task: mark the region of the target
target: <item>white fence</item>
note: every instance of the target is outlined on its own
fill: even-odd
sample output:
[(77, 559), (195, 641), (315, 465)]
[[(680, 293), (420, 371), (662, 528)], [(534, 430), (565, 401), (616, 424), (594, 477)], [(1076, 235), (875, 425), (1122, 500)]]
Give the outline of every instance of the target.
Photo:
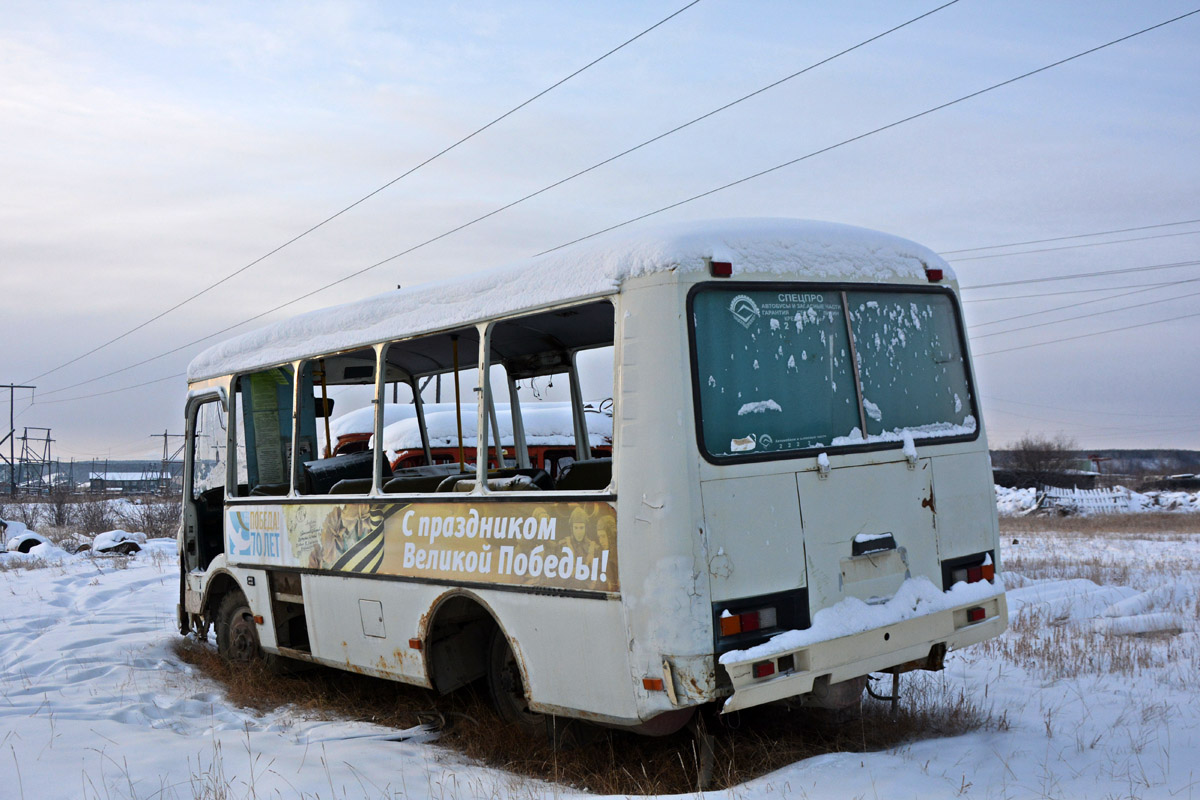
[(1039, 493), (1037, 508), (1057, 509), (1067, 513), (1090, 514), (1104, 514), (1123, 513), (1130, 510), (1131, 491), (1124, 487), (1118, 487), (1102, 489), (1069, 489), (1046, 486)]

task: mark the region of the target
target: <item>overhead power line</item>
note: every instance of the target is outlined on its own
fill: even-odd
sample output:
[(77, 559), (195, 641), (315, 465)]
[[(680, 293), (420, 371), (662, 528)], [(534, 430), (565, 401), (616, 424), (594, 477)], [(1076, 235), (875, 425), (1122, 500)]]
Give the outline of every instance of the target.
[[(967, 303), (978, 303), (1007, 301), (1023, 299), (1038, 299), (1059, 296), (1099, 292), (1113, 291), (1122, 287), (1102, 286), (1052, 292), (1043, 292), (1020, 295), (1006, 295), (997, 297), (964, 299), (960, 302)], [(1138, 286), (1148, 288), (1155, 288), (1176, 285), (1182, 281), (1171, 281), (1146, 284), (1131, 284), (1131, 286)]]
[(1018, 251), (1007, 253), (997, 253), (949, 259), (953, 264), (966, 261), (999, 258), (1010, 256), (1058, 251), (1123, 243), (1200, 234), (1200, 230), (1198, 230), (1130, 238), (1046, 248)]
[[(929, 115), (1131, 39), (1200, 13), (1200, 9), (1193, 10), (1077, 53), (960, 97), (774, 166), (596, 231), (540, 252), (537, 256), (553, 252), (750, 181), (874, 135)], [(371, 270), (510, 207), (517, 203), (511, 203), (477, 219), (302, 295), (221, 330), (143, 361), (79, 383), (43, 394), (50, 394), (87, 384), (128, 370), (194, 345), (261, 318)], [(1001, 283), (972, 288), (984, 288), (1011, 284)]]
[[(115, 389), (83, 395), (75, 396), (67, 398), (61, 398), (54, 400), (38, 400), (37, 405), (45, 405), (62, 403), (108, 395), (146, 386), (170, 380), (175, 380), (186, 377), (186, 372), (184, 373), (179, 373)], [(62, 389), (54, 391), (64, 391)]]
[(937, 112), (979, 96), (1038, 74), (1197, 14), (1200, 9), (1199, 8), (1083, 51), (968, 94), (807, 154), (700, 193), (551, 248), (537, 255), (543, 255), (628, 225), (775, 172), (822, 154)]
[(1200, 260), (1186, 261), (1101, 271), (1097, 271), (1056, 276), (1046, 276), (1037, 278), (1017, 279), (1008, 281), (964, 287), (960, 287), (961, 291), (975, 290), (1067, 280), (1143, 272), (1188, 267), (1200, 265)]
[(59, 446), (59, 452), (88, 459), (114, 458), (113, 453), (119, 454), (123, 451), (127, 452), (134, 449), (145, 450), (145, 437), (137, 437), (139, 438), (116, 445), (97, 452), (74, 450)]
[(944, 256), (961, 253), (1030, 245), (1107, 235), (1134, 232), (1190, 224), (1200, 223), (1200, 219), (1187, 220), (1089, 233), (1059, 236), (1041, 239), (983, 246), (953, 250), (941, 251), (939, 255)]
[(1118, 307), (1065, 318), (1027, 325), (1015, 328), (972, 336), (973, 341), (998, 335), (1005, 335), (1030, 329), (1068, 322), (1158, 304), (1200, 295), (1200, 291), (1133, 304)]
[[(1120, 292), (1104, 297), (1054, 307), (975, 324), (971, 326), (972, 331), (984, 327), (1036, 316), (1107, 301), (1151, 291), (1157, 288), (1176, 286), (1200, 281), (1200, 278), (1192, 278), (1179, 281), (1148, 286)], [(972, 335), (972, 339), (984, 337)], [(1177, 299), (1177, 295), (1166, 299)], [(1113, 287), (1109, 287), (1109, 291), (1114, 291)], [(1126, 307), (1122, 307), (1114, 310), (1121, 310)]]
[(1168, 318), (1163, 318), (1141, 323), (1066, 337), (1061, 337), (1054, 339), (982, 353), (975, 354), (976, 358), (992, 355), (1037, 347), (1112, 333), (1156, 325), (1199, 316), (1200, 311)]
[(503, 212), (673, 134), (735, 106), (816, 68), (916, 22), (960, 1), (950, 1), (795, 72), (618, 153), (495, 209), (331, 282), (227, 327), (152, 357), (104, 374), (59, 389), (43, 392), (44, 396), (79, 387), (129, 370), (188, 348), (262, 318), (400, 258)]
[(53, 373), (105, 348), (177, 310), (312, 233), (483, 132), (649, 33), (700, 2), (700, 0), (693, 0), (671, 14), (542, 90), (379, 187), (264, 254), (150, 318), (93, 348), (88, 351), (34, 377), (29, 382)]

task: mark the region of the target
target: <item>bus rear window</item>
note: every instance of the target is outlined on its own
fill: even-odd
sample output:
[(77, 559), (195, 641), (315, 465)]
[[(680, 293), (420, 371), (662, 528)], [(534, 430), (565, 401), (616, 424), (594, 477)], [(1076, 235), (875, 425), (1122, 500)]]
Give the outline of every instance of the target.
[(876, 292), (847, 292), (847, 296), (860, 373), (866, 429), (870, 438), (900, 438), (906, 430), (915, 438), (973, 433), (975, 425), (962, 348), (950, 297), (943, 294), (880, 291)]
[(947, 294), (906, 290), (847, 291), (808, 287), (721, 287), (699, 288), (692, 296), (691, 317), (701, 444), (708, 456), (718, 459), (782, 457), (804, 451), (917, 439), (974, 435), (976, 426), (957, 318), (951, 298)]

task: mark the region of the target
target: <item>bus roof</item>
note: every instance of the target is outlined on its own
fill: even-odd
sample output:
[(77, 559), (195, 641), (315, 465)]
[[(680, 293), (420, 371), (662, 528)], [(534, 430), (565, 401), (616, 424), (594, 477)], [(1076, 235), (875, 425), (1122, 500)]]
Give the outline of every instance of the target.
[(454, 279), (417, 285), (353, 302), (305, 313), (229, 339), (200, 353), (189, 365), (188, 381), (202, 380), (368, 345), (386, 340), (461, 327), (498, 316), (614, 293), (627, 279), (673, 270), (681, 274), (707, 270), (707, 259), (732, 262), (735, 279), (739, 273), (772, 274), (806, 279), (876, 282), (924, 279), (924, 267), (942, 268), (951, 279), (954, 273), (936, 253), (916, 243), (887, 234), (842, 224), (786, 219), (735, 219), (687, 222), (608, 234), (552, 253)]

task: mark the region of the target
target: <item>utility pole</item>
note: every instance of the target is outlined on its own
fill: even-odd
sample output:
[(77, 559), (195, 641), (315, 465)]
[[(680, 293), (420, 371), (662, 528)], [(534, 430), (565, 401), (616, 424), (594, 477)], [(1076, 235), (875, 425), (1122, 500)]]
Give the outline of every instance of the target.
[(154, 434), (149, 438), (157, 438), (161, 436), (163, 441), (162, 459), (158, 482), (158, 489), (160, 494), (165, 494), (170, 485), (171, 475), (170, 477), (168, 466), (171, 461), (182, 452), (182, 443), (175, 451), (172, 455), (168, 456), (168, 444), (169, 438), (184, 438), (184, 434), (169, 434), (166, 429), (162, 434)]
[(16, 495), (15, 442), (15, 419), (14, 415), (15, 405), (15, 390), (24, 389), (35, 390), (37, 386), (6, 384), (8, 385), (0, 385), (0, 389), (7, 388), (10, 393), (10, 426), (8, 432), (4, 438), (0, 440), (0, 447), (8, 440), (10, 453), (6, 460), (0, 450), (0, 459), (5, 459), (9, 467), (10, 483), (10, 493), (14, 496)]
[[(41, 494), (46, 492), (51, 462), (51, 447), (54, 440), (51, 437), (51, 429), (46, 427), (34, 427), (26, 426), (22, 438), (22, 446), (20, 462), (26, 483), (30, 483), (29, 473), (36, 469), (37, 477), (37, 484), (36, 493)], [(45, 440), (36, 438), (31, 441), (41, 446), (41, 454), (37, 453), (32, 445), (29, 435), (30, 430), (45, 432)]]

